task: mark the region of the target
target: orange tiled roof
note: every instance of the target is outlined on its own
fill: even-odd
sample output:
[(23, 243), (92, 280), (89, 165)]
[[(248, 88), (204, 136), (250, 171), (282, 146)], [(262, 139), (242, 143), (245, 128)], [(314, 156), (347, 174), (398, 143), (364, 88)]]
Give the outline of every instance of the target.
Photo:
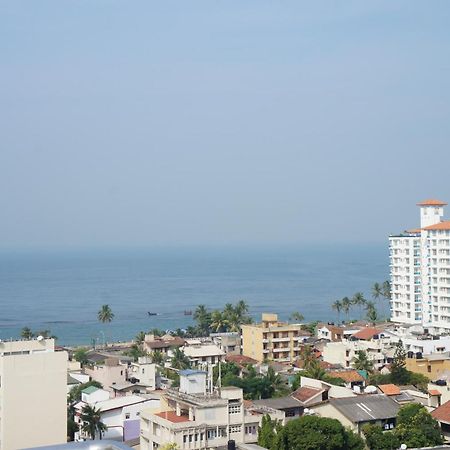
[(184, 415), (179, 416), (173, 411), (167, 411), (163, 412), (157, 413), (155, 415), (174, 423), (188, 422), (189, 420), (190, 419), (186, 416), (182, 416)]
[(386, 384), (382, 385), (379, 385), (378, 387), (384, 394), (389, 396), (394, 395), (400, 395), (401, 392), (399, 387), (394, 384)]
[(256, 360), (246, 356), (242, 355), (234, 355), (228, 354), (225, 356), (225, 360), (229, 362), (232, 362), (239, 365), (245, 365), (250, 364), (254, 365), (258, 363), (257, 362)]
[(444, 422), (450, 423), (450, 401), (447, 401), (447, 402), (437, 408), (433, 411), (432, 410), (431, 414), (436, 420)]
[(406, 230), (407, 233), (416, 234), (416, 233), (420, 233), (421, 231), (421, 229), (419, 228), (416, 228), (412, 229)]
[(304, 386), (299, 388), (291, 394), (293, 397), (302, 402), (305, 402), (309, 400), (320, 393), (324, 391), (321, 389), (309, 387)]
[(447, 204), (448, 203), (435, 199), (428, 199), (421, 202), (417, 203), (418, 206), (446, 206)]
[(381, 330), (375, 328), (369, 327), (367, 327), (360, 330), (354, 334), (352, 336), (358, 339), (364, 340), (368, 340), (372, 339), (375, 335), (381, 334)]
[(332, 371), (328, 372), (328, 375), (334, 378), (340, 378), (346, 382), (348, 383), (353, 382), (365, 381), (364, 380), (364, 378), (355, 370), (346, 370), (344, 371)]
[(435, 396), (440, 396), (443, 394), (438, 390), (434, 389), (430, 389), (428, 392), (430, 395)]
[(422, 228), (425, 230), (450, 230), (450, 221), (445, 221), (432, 225)]

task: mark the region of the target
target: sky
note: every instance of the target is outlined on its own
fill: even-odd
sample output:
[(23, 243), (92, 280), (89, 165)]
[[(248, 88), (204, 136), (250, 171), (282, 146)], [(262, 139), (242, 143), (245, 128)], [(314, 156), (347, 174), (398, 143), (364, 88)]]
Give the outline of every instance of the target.
[(430, 197), (450, 201), (450, 1), (268, 1), (262, 0), (122, 1), (110, 0), (0, 1), (0, 248), (240, 244), (385, 243), (389, 234), (419, 225), (417, 202)]

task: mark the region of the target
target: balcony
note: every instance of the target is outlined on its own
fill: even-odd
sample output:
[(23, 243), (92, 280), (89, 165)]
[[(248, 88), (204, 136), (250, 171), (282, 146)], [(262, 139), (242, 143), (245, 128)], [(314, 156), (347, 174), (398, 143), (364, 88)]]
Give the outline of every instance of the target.
[(282, 347), (278, 348), (273, 348), (273, 351), (274, 353), (279, 352), (290, 352), (290, 348), (288, 347)]
[(278, 338), (274, 338), (273, 337), (272, 342), (288, 342), (292, 339), (289, 337), (280, 337)]

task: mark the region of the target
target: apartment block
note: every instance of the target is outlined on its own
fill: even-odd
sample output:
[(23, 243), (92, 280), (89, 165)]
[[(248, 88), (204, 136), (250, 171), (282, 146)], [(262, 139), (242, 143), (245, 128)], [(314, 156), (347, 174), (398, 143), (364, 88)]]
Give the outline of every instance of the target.
[(420, 227), (389, 237), (391, 284), (391, 317), (394, 322), (410, 324), (420, 324), (432, 334), (448, 333), (450, 329), (450, 221), (443, 220), (445, 202), (432, 199), (418, 203), (420, 210)]
[(67, 415), (66, 406), (67, 384), (67, 362), (68, 356), (66, 352), (55, 352), (54, 340), (39, 338), (33, 340), (0, 342), (0, 449), (5, 450), (14, 450), (18, 449), (65, 443), (67, 439)]
[(311, 334), (301, 329), (301, 324), (291, 324), (278, 321), (278, 314), (273, 314), (263, 313), (261, 323), (257, 324), (242, 325), (242, 354), (261, 362), (266, 359), (277, 361), (293, 361), (299, 356), (302, 344)]

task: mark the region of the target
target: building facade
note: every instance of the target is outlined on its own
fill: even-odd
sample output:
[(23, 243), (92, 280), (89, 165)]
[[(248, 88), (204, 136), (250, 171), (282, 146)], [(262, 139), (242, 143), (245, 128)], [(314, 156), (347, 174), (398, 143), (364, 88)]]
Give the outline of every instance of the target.
[(180, 371), (180, 389), (167, 389), (161, 399), (161, 408), (141, 411), (141, 432), (140, 449), (145, 450), (154, 450), (160, 448), (165, 444), (172, 443), (176, 444), (178, 449), (211, 449), (226, 448), (228, 441), (232, 440), (238, 443), (254, 443), (257, 439), (257, 429), (260, 419), (259, 415), (246, 414), (244, 406), (242, 389), (234, 387), (227, 387), (217, 390), (211, 390), (207, 372), (195, 370)]
[(262, 313), (262, 322), (258, 324), (241, 325), (242, 333), (242, 354), (261, 362), (265, 360), (282, 361), (293, 361), (300, 355), (301, 345), (310, 335), (301, 328), (301, 324), (290, 324), (278, 321), (277, 314)]
[(432, 334), (450, 333), (450, 221), (443, 221), (444, 209), (446, 203), (438, 200), (428, 200), (418, 203), (420, 209), (420, 228), (409, 230), (397, 235), (389, 236), (391, 283), (391, 318), (394, 322), (410, 324), (420, 324)]
[(65, 443), (67, 438), (67, 412), (66, 407), (67, 385), (67, 362), (68, 356), (66, 352), (55, 352), (54, 339), (37, 339), (21, 341), (0, 342), (0, 449), (5, 450), (14, 450), (25, 448)]

